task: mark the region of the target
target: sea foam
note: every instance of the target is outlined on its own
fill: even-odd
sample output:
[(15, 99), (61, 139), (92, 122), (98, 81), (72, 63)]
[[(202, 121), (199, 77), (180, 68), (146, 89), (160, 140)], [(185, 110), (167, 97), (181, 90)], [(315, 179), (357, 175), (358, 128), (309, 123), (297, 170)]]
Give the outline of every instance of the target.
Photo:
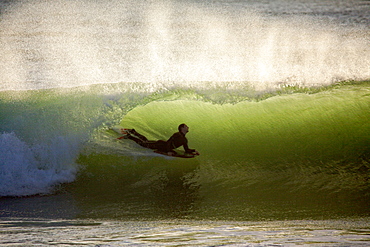
[[(62, 183), (74, 181), (77, 170), (77, 166), (72, 164), (76, 154), (73, 146), (65, 138), (61, 137), (55, 139), (52, 143), (48, 144), (29, 145), (20, 139), (13, 133), (2, 133), (0, 136), (0, 165), (1, 169), (0, 176), (0, 196), (23, 196), (37, 194), (46, 194), (51, 193), (56, 186)], [(71, 165), (65, 165), (69, 163)]]

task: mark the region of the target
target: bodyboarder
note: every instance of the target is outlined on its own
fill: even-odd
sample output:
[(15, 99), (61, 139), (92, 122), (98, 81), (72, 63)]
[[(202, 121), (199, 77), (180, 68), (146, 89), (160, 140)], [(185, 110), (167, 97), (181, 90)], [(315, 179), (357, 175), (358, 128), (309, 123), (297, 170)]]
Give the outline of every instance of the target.
[(138, 144), (146, 148), (153, 149), (162, 152), (166, 153), (171, 156), (176, 154), (175, 149), (183, 145), (186, 154), (199, 155), (199, 152), (194, 149), (190, 149), (188, 146), (188, 141), (185, 136), (189, 131), (189, 127), (185, 124), (180, 124), (178, 127), (178, 132), (174, 133), (167, 141), (161, 140), (153, 141), (148, 139), (144, 136), (140, 134), (134, 129), (125, 129), (126, 132), (125, 135), (117, 139), (129, 139), (134, 141)]

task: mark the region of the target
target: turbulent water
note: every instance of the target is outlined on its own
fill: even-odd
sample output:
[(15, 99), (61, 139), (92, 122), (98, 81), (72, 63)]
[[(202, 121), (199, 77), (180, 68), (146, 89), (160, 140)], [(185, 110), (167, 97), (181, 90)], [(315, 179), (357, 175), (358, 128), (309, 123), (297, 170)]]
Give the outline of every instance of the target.
[[(168, 243), (193, 245), (274, 244), (310, 243), (357, 244), (368, 242), (368, 222), (370, 203), (370, 96), (369, 3), (365, 1), (298, 1), (294, 3), (282, 0), (269, 2), (234, 1), (0, 1), (0, 217), (4, 219), (0, 230), (9, 239), (1, 244), (31, 244), (28, 230), (19, 236), (20, 229), (30, 227), (38, 234), (49, 228), (50, 232), (60, 229), (89, 229), (85, 236), (88, 240), (80, 242), (78, 233), (74, 242), (62, 242), (69, 233), (60, 233), (58, 244), (138, 244), (151, 245)], [(196, 148), (201, 155), (193, 159), (171, 158), (154, 153), (129, 140), (117, 140), (118, 135), (109, 128), (116, 125), (132, 128), (154, 140), (169, 138), (183, 122), (191, 128), (187, 135), (190, 148)], [(118, 240), (117, 233), (109, 230), (113, 228), (132, 231)], [(91, 240), (95, 234), (107, 236), (100, 240)], [(273, 242), (279, 233), (288, 237)], [(294, 235), (300, 236), (299, 240), (289, 240)], [(201, 239), (200, 230), (209, 240)], [(322, 240), (329, 236), (333, 239), (328, 242)], [(307, 222), (312, 219), (326, 222)], [(277, 234), (269, 238), (269, 231)]]

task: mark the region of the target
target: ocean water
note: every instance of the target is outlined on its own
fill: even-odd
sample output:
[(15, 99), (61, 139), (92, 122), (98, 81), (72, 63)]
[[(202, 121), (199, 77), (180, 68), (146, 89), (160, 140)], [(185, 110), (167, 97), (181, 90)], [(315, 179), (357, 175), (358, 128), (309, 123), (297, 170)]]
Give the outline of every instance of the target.
[[(323, 246), (352, 246), (369, 244), (370, 188), (370, 82), (369, 1), (363, 1), (202, 1), (0, 1), (0, 157), (0, 244), (5, 246), (24, 245), (81, 245), (118, 246), (126, 245), (253, 246), (318, 245)], [(117, 140), (118, 135), (109, 128), (118, 125), (134, 129), (152, 139), (168, 139), (182, 122), (191, 128), (187, 135), (190, 147), (198, 150), (201, 155), (193, 159), (182, 159), (163, 156), (141, 147), (129, 140)]]

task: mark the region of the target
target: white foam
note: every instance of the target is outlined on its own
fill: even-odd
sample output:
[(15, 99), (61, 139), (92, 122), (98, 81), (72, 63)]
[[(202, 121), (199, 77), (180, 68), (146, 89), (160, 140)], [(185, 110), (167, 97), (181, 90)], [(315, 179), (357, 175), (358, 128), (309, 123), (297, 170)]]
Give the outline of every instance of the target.
[(77, 166), (73, 164), (76, 154), (76, 146), (63, 137), (59, 137), (50, 143), (30, 145), (21, 140), (13, 133), (2, 133), (0, 136), (0, 196), (22, 196), (38, 194), (45, 194), (53, 192), (55, 186), (63, 183), (72, 182), (75, 178), (77, 170)]

